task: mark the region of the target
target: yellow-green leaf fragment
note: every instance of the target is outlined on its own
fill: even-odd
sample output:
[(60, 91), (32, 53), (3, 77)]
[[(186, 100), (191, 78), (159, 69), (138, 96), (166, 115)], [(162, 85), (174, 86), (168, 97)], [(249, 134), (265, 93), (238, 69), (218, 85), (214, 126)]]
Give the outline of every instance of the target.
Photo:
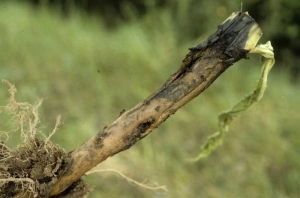
[[(246, 96), (229, 110), (220, 114), (218, 117), (219, 121), (218, 125), (219, 131), (208, 137), (207, 141), (201, 146), (200, 153), (197, 157), (188, 160), (193, 162), (197, 161), (210, 155), (216, 148), (222, 144), (225, 135), (228, 130), (229, 125), (235, 116), (237, 116), (240, 112), (244, 111), (257, 102), (261, 99), (267, 86), (267, 80), (268, 74), (275, 63), (273, 48), (270, 41), (265, 44), (261, 44), (253, 48), (249, 53), (257, 53), (264, 57), (265, 61), (262, 66), (262, 70), (260, 79), (259, 79), (258, 83), (253, 92)], [(252, 43), (248, 45), (252, 45), (254, 43), (250, 42)]]

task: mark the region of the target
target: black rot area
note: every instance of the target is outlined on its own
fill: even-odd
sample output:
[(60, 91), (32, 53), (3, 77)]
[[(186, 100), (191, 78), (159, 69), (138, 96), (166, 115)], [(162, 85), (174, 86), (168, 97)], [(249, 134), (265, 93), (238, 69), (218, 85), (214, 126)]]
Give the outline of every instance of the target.
[(125, 149), (128, 149), (139, 140), (143, 138), (146, 131), (152, 124), (155, 120), (153, 119), (151, 119), (147, 121), (143, 123), (142, 123), (136, 128), (134, 130), (132, 134), (131, 135), (127, 135), (123, 140), (125, 144), (126, 144)]
[(110, 133), (108, 133), (104, 131), (100, 131), (97, 135), (96, 139), (94, 140), (95, 148), (99, 149), (103, 147), (103, 140), (108, 137)]
[(166, 99), (170, 101), (174, 102), (178, 101), (181, 97), (185, 95), (189, 92), (189, 88), (183, 84), (179, 85), (178, 83), (173, 83), (175, 84), (172, 84), (166, 89), (159, 93), (156, 97), (156, 99), (160, 99), (161, 98)]
[(158, 112), (160, 108), (160, 106), (156, 106), (155, 109), (156, 112)]

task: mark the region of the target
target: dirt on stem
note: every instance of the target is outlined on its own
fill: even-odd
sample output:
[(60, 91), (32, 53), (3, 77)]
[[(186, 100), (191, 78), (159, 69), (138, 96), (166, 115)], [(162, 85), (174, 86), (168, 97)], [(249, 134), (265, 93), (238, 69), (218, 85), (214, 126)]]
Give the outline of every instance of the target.
[[(8, 131), (1, 131), (0, 136), (0, 197), (49, 197), (52, 188), (60, 176), (64, 174), (70, 161), (70, 158), (64, 150), (51, 142), (50, 137), (54, 135), (61, 123), (60, 116), (57, 117), (56, 123), (54, 129), (46, 139), (38, 138), (38, 135), (42, 132), (38, 130), (38, 125), (40, 121), (38, 111), (38, 107), (43, 103), (41, 99), (35, 106), (26, 102), (16, 102), (15, 95), (17, 92), (15, 86), (8, 81), (4, 80), (2, 81), (10, 87), (9, 91), (10, 95), (7, 105), (0, 107), (1, 112), (9, 113), (12, 117), (11, 121), (15, 125), (15, 129)], [(55, 197), (59, 198), (64, 197), (81, 197), (89, 192), (87, 186), (80, 178), (63, 193)], [(15, 148), (9, 148), (6, 144), (12, 133), (17, 133), (18, 131), (21, 135), (22, 143)]]

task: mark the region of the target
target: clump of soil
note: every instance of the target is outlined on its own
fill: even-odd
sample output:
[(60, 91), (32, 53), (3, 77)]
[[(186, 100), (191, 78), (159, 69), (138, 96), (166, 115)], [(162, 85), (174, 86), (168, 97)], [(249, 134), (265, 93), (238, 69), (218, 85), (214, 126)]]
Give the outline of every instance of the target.
[[(6, 113), (12, 114), (12, 119), (15, 123), (16, 129), (6, 132), (0, 131), (0, 198), (19, 197), (49, 197), (52, 188), (57, 181), (65, 172), (70, 162), (68, 155), (64, 150), (50, 141), (51, 136), (54, 135), (59, 126), (61, 125), (60, 116), (58, 116), (53, 130), (47, 138), (44, 139), (36, 137), (40, 132), (37, 127), (39, 120), (38, 108), (41, 104), (41, 100), (37, 105), (32, 105), (28, 103), (20, 103), (15, 100), (16, 88), (9, 81), (2, 81), (9, 85), (10, 89), (9, 88), (10, 97), (6, 106), (0, 108), (0, 112), (4, 109)], [(88, 193), (87, 185), (80, 179), (61, 194), (54, 197), (57, 198), (66, 198), (81, 197)], [(19, 131), (23, 141), (20, 145), (13, 149), (9, 148), (5, 143), (11, 135), (16, 135)]]
[(68, 163), (68, 155), (61, 149), (49, 142), (45, 143), (45, 141), (35, 139), (21, 145), (16, 148), (11, 150), (3, 143), (0, 144), (0, 179), (1, 177), (0, 186), (1, 186), (0, 193), (2, 197), (13, 197), (17, 195), (29, 197), (48, 197), (53, 185), (54, 185), (60, 175), (62, 175)]

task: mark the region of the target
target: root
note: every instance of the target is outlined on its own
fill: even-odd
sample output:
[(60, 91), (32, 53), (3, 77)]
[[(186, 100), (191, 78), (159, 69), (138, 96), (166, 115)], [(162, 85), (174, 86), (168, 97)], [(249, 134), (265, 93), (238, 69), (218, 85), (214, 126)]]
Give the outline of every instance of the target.
[[(38, 110), (42, 103), (40, 99), (35, 105), (25, 102), (17, 102), (15, 98), (17, 90), (13, 84), (6, 80), (2, 81), (9, 86), (9, 93), (10, 95), (6, 106), (0, 107), (0, 112), (4, 112), (12, 116), (11, 121), (14, 126), (12, 130), (0, 132), (0, 195), (7, 197), (49, 197), (50, 192), (52, 187), (57, 180), (59, 176), (63, 174), (69, 161), (68, 155), (59, 147), (50, 141), (51, 137), (55, 134), (61, 124), (62, 124), (60, 115), (58, 116), (53, 130), (45, 140), (38, 138), (38, 135), (42, 132), (38, 129), (40, 121)], [(19, 132), (22, 142), (15, 148), (11, 149), (6, 144), (12, 134), (14, 135)]]
[(130, 183), (132, 183), (142, 188), (157, 191), (155, 190), (159, 190), (168, 191), (166, 187), (167, 186), (150, 186), (143, 183), (137, 182), (136, 180), (132, 179), (129, 177), (125, 175), (119, 171), (114, 169), (102, 169), (104, 170), (99, 169), (97, 170), (95, 170), (89, 171), (85, 174), (88, 175), (96, 173), (108, 172), (112, 172), (117, 174)]

